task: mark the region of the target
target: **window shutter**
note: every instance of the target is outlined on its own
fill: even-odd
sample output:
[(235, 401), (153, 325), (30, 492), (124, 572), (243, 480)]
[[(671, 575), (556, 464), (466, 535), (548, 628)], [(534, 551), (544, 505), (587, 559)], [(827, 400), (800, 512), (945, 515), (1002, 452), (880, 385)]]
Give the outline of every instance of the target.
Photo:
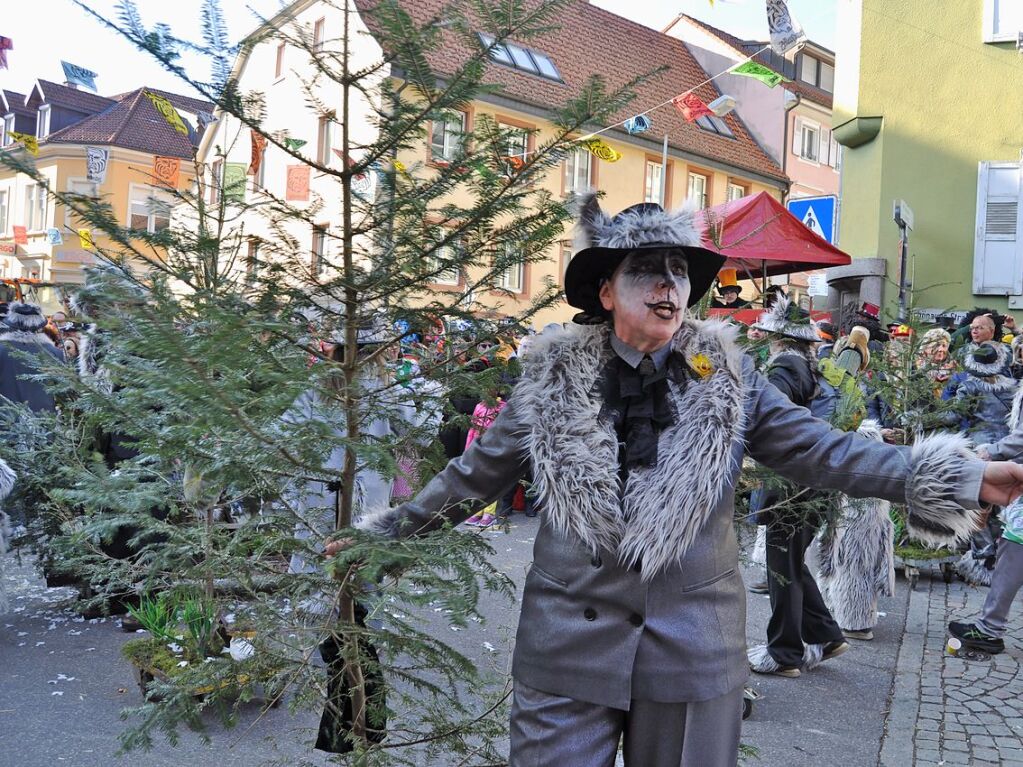
[(1023, 243), (1020, 236), (1023, 232), (1023, 208), (1020, 204), (1021, 188), (1021, 165), (1017, 163), (981, 162), (979, 166), (976, 221), (973, 292), (980, 295), (1023, 295)]
[(795, 156), (802, 156), (802, 133), (803, 121), (800, 117), (795, 117), (793, 123), (793, 138), (792, 151)]
[(832, 165), (830, 153), (831, 147), (831, 131), (822, 127), (819, 133), (819, 146), (818, 159), (821, 164)]

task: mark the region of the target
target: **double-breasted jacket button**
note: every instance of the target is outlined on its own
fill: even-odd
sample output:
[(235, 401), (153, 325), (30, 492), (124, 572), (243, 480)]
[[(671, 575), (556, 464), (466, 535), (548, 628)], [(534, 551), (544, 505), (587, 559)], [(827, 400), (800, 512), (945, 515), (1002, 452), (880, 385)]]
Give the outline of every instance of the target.
[(629, 622), (636, 627), (640, 627), (643, 625), (644, 621), (643, 617), (637, 613), (633, 613), (629, 618)]
[(583, 612), (584, 618), (588, 621), (594, 621), (597, 616), (596, 610), (591, 607), (587, 607)]
[(591, 564), (594, 568), (598, 568), (602, 567), (602, 558), (598, 555), (594, 555), (591, 560)]

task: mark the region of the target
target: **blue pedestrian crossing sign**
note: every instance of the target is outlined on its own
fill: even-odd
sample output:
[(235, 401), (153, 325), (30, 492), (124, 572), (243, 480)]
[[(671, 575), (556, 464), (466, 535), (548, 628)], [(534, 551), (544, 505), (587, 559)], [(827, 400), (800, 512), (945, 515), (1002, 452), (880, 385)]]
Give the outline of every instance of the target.
[(837, 197), (833, 196), (821, 196), (790, 199), (787, 203), (787, 209), (809, 229), (830, 243), (834, 242), (835, 217)]

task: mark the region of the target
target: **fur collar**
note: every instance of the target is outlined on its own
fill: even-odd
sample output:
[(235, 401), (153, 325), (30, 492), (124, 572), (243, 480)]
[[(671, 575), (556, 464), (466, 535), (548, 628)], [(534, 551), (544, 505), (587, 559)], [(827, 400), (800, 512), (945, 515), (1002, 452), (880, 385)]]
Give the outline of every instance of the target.
[(1009, 361), (1009, 350), (1004, 344), (996, 342), (987, 342), (996, 352), (997, 358), (994, 362), (985, 364), (975, 361), (972, 354), (980, 345), (971, 343), (966, 346), (962, 358), (964, 368), (971, 374), (975, 376), (995, 376), (1001, 374), (1007, 366)]
[(29, 344), (35, 344), (53, 347), (55, 346), (51, 339), (45, 334), (41, 332), (37, 332), (18, 330), (8, 330), (6, 331), (0, 331), (0, 342), (5, 342)]
[(1014, 396), (1010, 414), (1007, 419), (1007, 425), (1010, 430), (1015, 430), (1023, 426), (1023, 384), (1019, 384)]
[(608, 326), (575, 326), (544, 333), (531, 345), (524, 376), (515, 391), (515, 402), (529, 431), (526, 440), (539, 496), (543, 498), (547, 521), (558, 534), (577, 538), (594, 553), (602, 549), (615, 552), (625, 568), (641, 562), (644, 581), (678, 564), (718, 505), (727, 480), (735, 471), (733, 447), (745, 431), (742, 354), (735, 342), (735, 328), (720, 321), (685, 321), (673, 341), (673, 348), (689, 360), (704, 354), (714, 370), (705, 378), (691, 382), (682, 390), (672, 384), (672, 401), (677, 411), (677, 422), (661, 434), (658, 466), (631, 471), (625, 487), (621, 489), (618, 474), (618, 444), (611, 419), (601, 414), (601, 397), (593, 396), (611, 354)]
[(971, 385), (976, 387), (984, 392), (996, 394), (1001, 394), (1013, 390), (1017, 387), (1018, 383), (1015, 379), (1004, 375), (996, 375), (994, 376), (972, 376), (970, 380)]

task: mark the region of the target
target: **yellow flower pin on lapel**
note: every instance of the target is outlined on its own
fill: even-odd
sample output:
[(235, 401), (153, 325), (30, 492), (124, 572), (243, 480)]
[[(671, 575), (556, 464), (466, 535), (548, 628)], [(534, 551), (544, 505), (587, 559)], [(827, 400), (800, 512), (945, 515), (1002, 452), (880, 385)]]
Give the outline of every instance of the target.
[(710, 359), (706, 354), (700, 353), (693, 356), (689, 361), (689, 366), (700, 379), (704, 379), (712, 375), (715, 371), (713, 364)]

